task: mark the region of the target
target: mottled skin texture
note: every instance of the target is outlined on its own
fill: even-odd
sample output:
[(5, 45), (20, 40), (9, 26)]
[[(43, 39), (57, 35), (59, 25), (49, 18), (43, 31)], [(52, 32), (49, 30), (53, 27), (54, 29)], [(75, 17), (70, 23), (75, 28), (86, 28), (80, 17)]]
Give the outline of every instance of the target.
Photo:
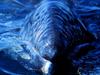
[[(23, 39), (31, 42), (35, 50), (37, 50), (42, 57), (52, 62), (53, 64), (53, 71), (52, 69), (53, 75), (58, 75), (56, 74), (63, 75), (77, 75), (77, 68), (75, 68), (72, 64), (72, 57), (69, 57), (72, 52), (74, 47), (80, 44), (89, 43), (93, 41), (94, 39), (94, 37), (86, 30), (84, 28), (79, 21), (78, 21), (76, 16), (71, 9), (72, 9), (69, 4), (69, 2), (64, 0), (60, 1), (54, 0), (51, 1), (47, 0), (43, 0), (45, 1), (41, 2), (37, 8), (33, 14), (32, 12), (25, 25), (25, 26), (21, 32), (22, 36)], [(92, 39), (89, 39), (90, 38)]]

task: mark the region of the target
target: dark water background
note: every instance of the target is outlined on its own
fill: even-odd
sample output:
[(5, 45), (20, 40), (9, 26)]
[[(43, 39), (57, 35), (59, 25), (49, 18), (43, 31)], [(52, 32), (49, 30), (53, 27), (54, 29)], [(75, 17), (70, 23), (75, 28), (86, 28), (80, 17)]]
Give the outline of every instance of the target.
[[(27, 70), (22, 65), (18, 63), (18, 61), (13, 60), (6, 54), (5, 53), (2, 49), (8, 49), (9, 47), (9, 45), (4, 44), (7, 42), (9, 42), (9, 40), (4, 41), (2, 41), (3, 38), (11, 36), (12, 38), (13, 34), (15, 36), (17, 36), (21, 28), (23, 23), (26, 16), (27, 15), (32, 11), (34, 11), (34, 10), (36, 6), (40, 1), (41, 0), (0, 0), (0, 75), (20, 75), (18, 74), (25, 75), (35, 75), (35, 73)], [(82, 74), (83, 75), (100, 75), (100, 0), (73, 0), (75, 5), (75, 11), (78, 11), (75, 13), (77, 13), (84, 24), (90, 33), (91, 33), (96, 37), (96, 41), (92, 44), (95, 46), (95, 50), (94, 50), (89, 53), (84, 57), (81, 58), (77, 61), (73, 59), (73, 64), (78, 65), (79, 67), (79, 69)], [(91, 71), (91, 67), (93, 67), (92, 69)], [(10, 40), (11, 41), (13, 41), (14, 40)], [(37, 73), (36, 75), (38, 75)], [(94, 66), (91, 66), (92, 65)]]

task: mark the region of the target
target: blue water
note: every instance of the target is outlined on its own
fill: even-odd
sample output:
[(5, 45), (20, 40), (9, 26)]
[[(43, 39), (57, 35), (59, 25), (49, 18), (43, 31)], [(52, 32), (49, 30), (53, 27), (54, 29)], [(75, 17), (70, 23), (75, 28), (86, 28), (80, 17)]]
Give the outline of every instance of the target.
[[(35, 11), (35, 9), (41, 0), (0, 0), (0, 75), (42, 75), (41, 73), (33, 71), (26, 68), (30, 68), (31, 67), (27, 65), (31, 65), (31, 63), (29, 63), (25, 60), (24, 60), (20, 59), (20, 53), (18, 55), (17, 52), (25, 52), (24, 51), (22, 47), (23, 43), (24, 42), (20, 42), (23, 40), (19, 36), (20, 31), (24, 25), (25, 19), (29, 14), (30, 13)], [(79, 70), (82, 75), (100, 75), (100, 0), (73, 0), (74, 2), (75, 7), (74, 9), (79, 18), (85, 26), (88, 31), (95, 36), (96, 40), (91, 45), (95, 46), (95, 50), (91, 51), (85, 56), (82, 57), (78, 60), (77, 60), (73, 58), (73, 63), (74, 65), (79, 67)], [(91, 70), (91, 68), (87, 66), (91, 64), (94, 65), (94, 69)], [(83, 69), (84, 63), (86, 67), (84, 68)], [(20, 60), (22, 60), (21, 64), (20, 62), (19, 64)], [(28, 57), (27, 55), (26, 57)], [(12, 50), (14, 51), (11, 51)], [(30, 51), (31, 53), (31, 50)], [(27, 54), (27, 51), (26, 52)]]

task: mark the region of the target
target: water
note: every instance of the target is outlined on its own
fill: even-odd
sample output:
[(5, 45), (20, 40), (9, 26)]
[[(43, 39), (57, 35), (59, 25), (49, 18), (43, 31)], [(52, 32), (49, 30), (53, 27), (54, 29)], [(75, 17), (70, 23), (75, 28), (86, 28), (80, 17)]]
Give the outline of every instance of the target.
[[(37, 8), (38, 4), (41, 0), (0, 0), (0, 75), (8, 75), (6, 74), (13, 75), (42, 75), (41, 70), (41, 65), (45, 62), (43, 58), (42, 60), (42, 57), (38, 55), (38, 52), (33, 52), (35, 53), (31, 54), (31, 49), (30, 42), (27, 43), (29, 45), (27, 50), (26, 43), (26, 42), (21, 39), (20, 34), (19, 36), (20, 31), (24, 25), (25, 19), (33, 10), (34, 13), (36, 6)], [(87, 30), (95, 36), (96, 40), (91, 44), (96, 47), (94, 51), (90, 51), (86, 56), (82, 56), (77, 62), (77, 60), (73, 58), (73, 63), (76, 67), (78, 65), (79, 70), (81, 75), (100, 75), (100, 39), (100, 19), (100, 0), (73, 0), (75, 5), (74, 9), (79, 18), (85, 26)], [(40, 59), (36, 62), (41, 61), (40, 63), (36, 64), (35, 59), (34, 61), (30, 61), (36, 58), (32, 58), (32, 56), (38, 56), (36, 57)], [(36, 70), (31, 69), (33, 65), (31, 62), (33, 62), (37, 65), (38, 65), (39, 68), (38, 69), (36, 65)], [(22, 55), (25, 51), (26, 53), (26, 55)], [(91, 65), (93, 65), (92, 68), (91, 70)], [(85, 64), (85, 68), (84, 66)]]

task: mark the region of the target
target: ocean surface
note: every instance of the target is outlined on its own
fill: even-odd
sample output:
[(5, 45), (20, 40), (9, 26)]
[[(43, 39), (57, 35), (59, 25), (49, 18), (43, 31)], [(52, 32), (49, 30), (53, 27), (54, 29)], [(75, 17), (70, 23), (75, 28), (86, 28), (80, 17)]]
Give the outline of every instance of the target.
[[(28, 55), (26, 50), (26, 53), (27, 54), (23, 54), (25, 51), (23, 50), (27, 48), (21, 47), (24, 45), (20, 36), (20, 31), (23, 27), (25, 22), (26, 16), (27, 18), (30, 13), (35, 11), (35, 9), (41, 0), (0, 0), (0, 75), (42, 75), (41, 73), (34, 70), (33, 72), (30, 67), (31, 63), (27, 63), (29, 62), (23, 59), (28, 59), (29, 53)], [(81, 58), (77, 60), (73, 58), (73, 65), (77, 66), (78, 67), (78, 71), (80, 74), (81, 75), (100, 75), (100, 0), (73, 0), (75, 6), (74, 9), (76, 14), (78, 14), (79, 20), (83, 21), (81, 23), (85, 25), (86, 29), (92, 34), (95, 36), (96, 40), (92, 43), (90, 44), (93, 46), (92, 50), (85, 55), (86, 56), (81, 56)], [(87, 49), (91, 49), (91, 47), (89, 48), (85, 48)], [(23, 55), (24, 57), (21, 56)]]

